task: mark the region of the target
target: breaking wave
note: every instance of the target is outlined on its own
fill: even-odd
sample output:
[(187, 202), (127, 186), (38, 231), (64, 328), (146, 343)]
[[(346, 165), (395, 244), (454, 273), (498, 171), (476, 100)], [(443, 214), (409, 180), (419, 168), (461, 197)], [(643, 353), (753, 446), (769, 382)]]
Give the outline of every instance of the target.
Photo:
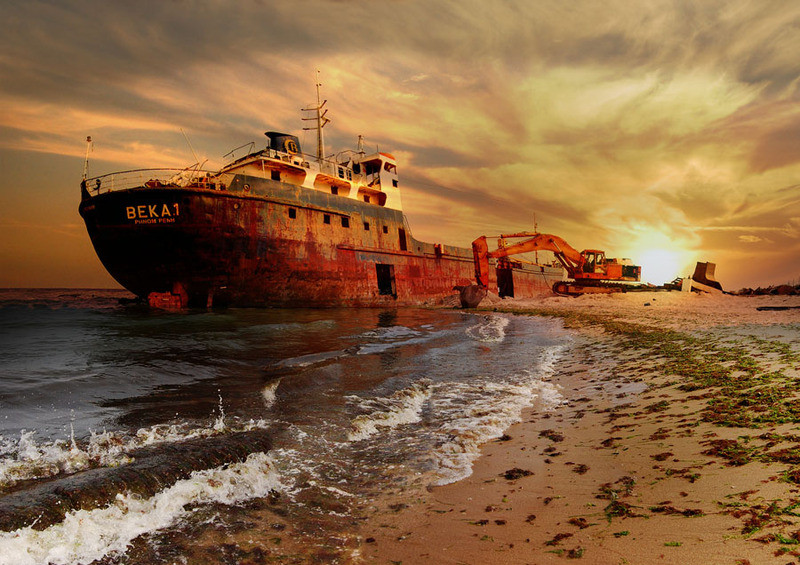
[(283, 491), (283, 486), (269, 456), (263, 453), (253, 453), (243, 462), (223, 467), (194, 472), (189, 478), (178, 482), (147, 500), (130, 495), (118, 494), (114, 503), (104, 508), (78, 511), (67, 514), (63, 522), (39, 531), (32, 526), (9, 532), (0, 532), (0, 565), (45, 565), (51, 563), (70, 565), (90, 562), (110, 554), (124, 553), (131, 541), (140, 535), (167, 527), (190, 512), (186, 505), (208, 503), (234, 504), (250, 498), (266, 496), (272, 490)]
[(525, 372), (514, 382), (493, 382), (487, 379), (469, 383), (450, 383), (439, 387), (445, 393), (433, 399), (432, 410), (439, 414), (444, 423), (438, 429), (436, 433), (442, 439), (432, 454), (432, 461), (436, 477), (434, 484), (441, 485), (455, 482), (469, 476), (472, 471), (472, 464), (480, 456), (480, 446), (487, 441), (501, 436), (508, 427), (520, 420), (522, 410), (537, 402), (542, 410), (551, 410), (565, 402), (558, 386), (546, 381), (552, 375), (561, 347), (546, 349), (540, 365), (536, 371)]
[[(484, 443), (500, 436), (513, 424), (520, 421), (523, 410), (532, 406), (543, 411), (553, 410), (565, 402), (558, 385), (549, 382), (564, 345), (542, 348), (534, 368), (500, 378), (496, 375), (477, 376), (469, 380), (436, 382), (425, 378), (388, 396), (365, 400), (357, 397), (349, 397), (357, 401), (363, 413), (352, 419), (347, 439), (352, 442), (373, 439), (372, 448), (388, 439), (385, 432), (403, 425), (420, 424), (404, 430), (401, 441), (405, 446), (410, 440), (424, 454), (421, 460), (424, 468), (433, 471), (433, 484), (440, 485), (455, 482), (471, 475), (473, 462), (480, 456), (480, 448)], [(496, 339), (505, 323), (478, 325)]]
[(23, 431), (17, 440), (0, 436), (0, 491), (7, 489), (22, 481), (52, 477), (98, 467), (110, 467), (132, 462), (129, 453), (135, 450), (153, 445), (199, 438), (209, 438), (225, 434), (268, 428), (268, 423), (263, 420), (251, 420), (230, 425), (225, 422), (223, 411), (208, 427), (192, 427), (187, 424), (162, 424), (140, 429), (133, 435), (122, 432), (92, 432), (87, 440), (78, 442), (74, 439), (37, 442), (35, 431)]
[(422, 379), (409, 387), (398, 391), (386, 398), (379, 398), (362, 401), (362, 405), (367, 409), (371, 409), (371, 413), (360, 415), (353, 419), (348, 437), (348, 441), (358, 441), (369, 437), (379, 432), (379, 428), (393, 428), (399, 425), (418, 422), (423, 405), (431, 397), (432, 389), (430, 380)]

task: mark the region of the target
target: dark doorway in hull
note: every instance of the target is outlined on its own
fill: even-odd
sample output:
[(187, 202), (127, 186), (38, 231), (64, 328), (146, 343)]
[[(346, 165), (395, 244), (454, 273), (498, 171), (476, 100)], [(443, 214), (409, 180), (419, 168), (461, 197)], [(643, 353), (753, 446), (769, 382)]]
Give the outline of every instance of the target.
[(500, 298), (510, 297), (514, 298), (514, 291), (513, 270), (510, 268), (498, 267), (497, 272), (498, 294)]
[(380, 295), (390, 295), (395, 298), (397, 297), (396, 288), (394, 269), (394, 266), (389, 264), (376, 264), (377, 283)]

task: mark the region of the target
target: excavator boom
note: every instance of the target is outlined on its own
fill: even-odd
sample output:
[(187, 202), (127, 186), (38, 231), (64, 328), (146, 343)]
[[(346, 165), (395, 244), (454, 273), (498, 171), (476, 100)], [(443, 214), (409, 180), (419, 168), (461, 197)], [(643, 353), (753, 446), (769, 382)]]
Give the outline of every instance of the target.
[[(508, 256), (537, 251), (548, 251), (552, 252), (571, 277), (581, 270), (586, 261), (583, 255), (567, 243), (563, 238), (550, 234), (532, 234), (531, 238), (509, 245), (503, 245), (494, 251), (489, 251), (486, 236), (481, 236), (472, 243), (476, 269), (476, 278), (479, 285), (488, 287), (489, 258), (503, 258)], [(517, 237), (531, 235), (526, 233), (501, 236), (500, 241), (504, 243), (506, 237)]]
[(505, 246), (493, 252), (489, 252), (489, 257), (498, 258), (535, 251), (551, 251), (568, 271), (575, 271), (580, 269), (585, 262), (584, 257), (563, 239), (557, 236), (550, 234), (536, 234), (526, 240), (510, 245)]
[[(485, 289), (489, 287), (489, 262), (490, 258), (501, 259), (514, 255), (537, 251), (551, 251), (565, 269), (569, 278), (575, 279), (575, 283), (560, 281), (554, 285), (553, 290), (559, 294), (582, 294), (588, 292), (615, 292), (623, 289), (615, 281), (639, 281), (641, 269), (636, 266), (622, 264), (615, 259), (606, 259), (603, 251), (591, 249), (579, 252), (567, 243), (563, 238), (550, 234), (524, 232), (499, 237), (499, 248), (490, 252), (485, 235), (472, 242), (477, 285)], [(527, 239), (511, 244), (506, 243), (506, 237), (527, 237)]]

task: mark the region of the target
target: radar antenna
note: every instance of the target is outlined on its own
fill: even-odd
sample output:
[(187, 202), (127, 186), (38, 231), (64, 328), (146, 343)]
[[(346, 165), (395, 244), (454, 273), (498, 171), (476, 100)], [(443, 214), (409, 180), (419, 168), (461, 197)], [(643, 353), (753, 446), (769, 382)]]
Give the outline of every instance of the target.
[(321, 163), (324, 158), (324, 152), (323, 129), (326, 124), (331, 121), (326, 116), (328, 110), (321, 111), (328, 100), (325, 100), (320, 103), (320, 86), (319, 77), (320, 71), (316, 70), (316, 85), (317, 105), (309, 108), (303, 108), (302, 111), (315, 112), (315, 117), (307, 118), (301, 118), (305, 121), (309, 121), (313, 120), (317, 122), (316, 127), (311, 127), (303, 128), (303, 130), (317, 130), (317, 160)]

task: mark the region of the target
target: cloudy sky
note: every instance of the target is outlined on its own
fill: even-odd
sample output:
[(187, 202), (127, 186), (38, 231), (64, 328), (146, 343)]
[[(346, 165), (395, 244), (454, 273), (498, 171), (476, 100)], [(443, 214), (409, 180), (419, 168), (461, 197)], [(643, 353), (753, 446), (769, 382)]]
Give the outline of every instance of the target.
[[(534, 213), (540, 231), (559, 234), (577, 248), (598, 248), (644, 265), (644, 278), (657, 283), (691, 273), (695, 260), (716, 262), (718, 278), (727, 289), (800, 281), (800, 4), (794, 0), (580, 0), (214, 1), (4, 0), (0, 5), (0, 166), (0, 286), (116, 287), (97, 260), (77, 210), (87, 134), (95, 140), (89, 175), (131, 168), (183, 166), (194, 162), (182, 129), (196, 151), (217, 166), (225, 152), (252, 139), (262, 143), (264, 130), (301, 131), (300, 110), (314, 100), (315, 68), (319, 70), (332, 121), (325, 129), (330, 152), (354, 147), (358, 136), (398, 158), (404, 209), (417, 240), (466, 245), (479, 235), (533, 229)], [(305, 136), (305, 150), (314, 153), (313, 138)]]

